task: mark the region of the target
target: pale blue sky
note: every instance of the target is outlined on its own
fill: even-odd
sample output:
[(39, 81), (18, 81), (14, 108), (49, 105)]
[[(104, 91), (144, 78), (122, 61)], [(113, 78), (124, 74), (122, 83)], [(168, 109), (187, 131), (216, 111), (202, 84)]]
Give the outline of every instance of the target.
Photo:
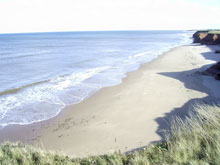
[(220, 0), (0, 0), (0, 33), (35, 32), (58, 31), (108, 30), (142, 30), (193, 29), (220, 28)]

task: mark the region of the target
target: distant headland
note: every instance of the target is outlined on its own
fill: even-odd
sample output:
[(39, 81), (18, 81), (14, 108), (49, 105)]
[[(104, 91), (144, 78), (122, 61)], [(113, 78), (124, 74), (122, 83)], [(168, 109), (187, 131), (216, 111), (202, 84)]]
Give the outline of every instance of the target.
[(198, 31), (193, 34), (194, 43), (199, 43), (207, 45), (213, 45), (220, 44), (220, 30), (200, 30), (202, 31)]

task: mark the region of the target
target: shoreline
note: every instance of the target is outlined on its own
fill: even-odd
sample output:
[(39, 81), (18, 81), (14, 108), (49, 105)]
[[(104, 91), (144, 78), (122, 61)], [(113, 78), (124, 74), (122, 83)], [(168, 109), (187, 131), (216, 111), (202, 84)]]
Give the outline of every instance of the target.
[[(116, 32), (112, 31), (101, 33), (97, 32), (91, 33), (71, 33), (49, 34), (36, 35), (28, 34), (29, 38), (21, 34), (18, 41), (14, 43), (5, 38), (6, 45), (4, 45), (6, 51), (5, 53), (11, 55), (3, 57), (5, 60), (1, 61), (3, 72), (0, 77), (4, 80), (0, 82), (1, 122), (0, 127), (13, 124), (17, 124), (22, 125), (47, 120), (57, 115), (64, 106), (81, 102), (98, 90), (103, 87), (116, 85), (121, 83), (122, 78), (124, 78), (127, 72), (133, 71), (138, 69), (140, 64), (148, 62), (159, 55), (173, 47), (190, 42), (192, 32), (181, 30), (177, 31), (169, 30), (165, 31), (162, 30), (158, 31), (134, 31), (124, 32), (126, 31)], [(10, 47), (11, 43), (15, 47), (22, 48), (19, 52), (15, 51), (8, 51), (7, 47)], [(36, 53), (35, 48), (41, 47), (45, 50)], [(50, 42), (54, 42), (53, 47), (47, 46)], [(17, 70), (16, 74), (12, 74), (11, 69)], [(8, 38), (12, 39), (17, 36), (13, 35)], [(30, 49), (26, 49), (28, 41)], [(27, 61), (32, 61), (32, 63), (24, 63)], [(19, 69), (20, 65), (25, 66)], [(60, 42), (56, 42), (58, 37)], [(21, 54), (28, 54), (24, 56)], [(83, 41), (88, 40), (88, 42)]]
[(89, 154), (99, 154), (113, 152), (119, 150), (123, 152), (138, 148), (148, 144), (162, 139), (161, 135), (157, 130), (165, 129), (164, 124), (164, 116), (169, 119), (172, 112), (179, 111), (182, 107), (184, 109), (193, 104), (189, 101), (196, 99), (201, 100), (199, 99), (208, 100), (211, 98), (220, 98), (217, 92), (216, 94), (215, 88), (208, 87), (211, 83), (219, 86), (212, 77), (204, 76), (195, 73), (209, 67), (203, 65), (208, 65), (215, 62), (214, 57), (219, 61), (220, 57), (212, 53), (201, 55), (210, 50), (205, 46), (197, 46), (189, 45), (174, 48), (150, 62), (144, 64), (136, 71), (129, 72), (119, 85), (103, 88), (89, 98), (78, 104), (69, 106), (60, 112), (60, 114), (53, 118), (48, 120), (28, 125), (15, 125), (7, 126), (0, 131), (0, 142), (6, 140), (19, 141), (48, 149), (66, 153), (75, 156), (85, 156)]
[[(121, 79), (121, 83), (111, 86), (106, 86), (102, 87), (97, 91), (90, 96), (78, 103), (69, 105), (66, 105), (59, 110), (56, 115), (50, 118), (44, 120), (36, 121), (32, 122), (28, 124), (11, 124), (1, 127), (3, 128), (1, 128), (0, 126), (0, 131), (1, 133), (1, 129), (4, 128), (2, 129), (9, 129), (7, 128), (11, 129), (11, 127), (23, 126), (26, 127), (24, 126), (36, 125), (38, 123), (42, 123), (53, 120), (53, 119), (57, 120), (55, 119), (60, 115), (67, 109), (68, 109), (69, 106), (73, 106), (77, 104), (79, 104), (85, 101), (101, 90), (105, 88), (113, 87), (119, 85), (123, 83), (123, 81), (128, 75), (130, 73), (138, 71), (142, 66), (151, 62), (155, 60), (161, 56), (162, 56), (173, 49), (183, 46), (184, 45), (180, 45), (169, 49), (170, 50), (165, 51), (158, 55), (150, 61), (143, 63), (139, 64), (139, 67), (137, 69), (130, 71), (126, 72), (126, 76)], [(2, 143), (1, 139), (0, 138), (0, 143)]]
[[(87, 82), (84, 83), (87, 84), (87, 83), (92, 86), (97, 86), (97, 90), (95, 89), (91, 92), (87, 92), (89, 93), (85, 96), (81, 97), (79, 96), (80, 99), (77, 102), (73, 103), (67, 103), (60, 101), (62, 103), (57, 102), (60, 107), (58, 107), (55, 111), (55, 113), (49, 117), (45, 117), (44, 119), (40, 119), (36, 117), (31, 120), (27, 122), (26, 122), (24, 118), (24, 121), (16, 122), (10, 122), (9, 120), (9, 123), (0, 125), (0, 129), (6, 127), (14, 126), (19, 125), (29, 125), (50, 120), (54, 118), (59, 115), (62, 111), (68, 108), (68, 106), (78, 104), (88, 99), (88, 98), (93, 96), (94, 94), (95, 93), (104, 88), (109, 87), (115, 86), (121, 84), (124, 78), (126, 78), (128, 73), (136, 71), (140, 69), (143, 64), (148, 63), (156, 59), (160, 56), (169, 51), (175, 48), (180, 46), (181, 45), (177, 46), (178, 45), (170, 47), (170, 46), (165, 49), (159, 51), (152, 56), (148, 62), (148, 60), (144, 62), (143, 61), (140, 63), (134, 63), (138, 66), (132, 67), (125, 72), (122, 76), (116, 79), (116, 83), (111, 84), (111, 83), (108, 85), (100, 85), (100, 87), (99, 88), (99, 84), (90, 84)], [(39, 82), (34, 82), (28, 85), (24, 85), (16, 88), (6, 90), (1, 93), (2, 95), (6, 94), (13, 94), (28, 87), (34, 86), (42, 83), (43, 84), (53, 79), (48, 78), (47, 80), (37, 81)], [(140, 53), (132, 55), (127, 58), (132, 59), (137, 57), (135, 56), (141, 56), (144, 54), (151, 52), (152, 51), (145, 51)], [(87, 77), (88, 78), (84, 80), (86, 81), (89, 80), (93, 77)], [(98, 67), (94, 69), (100, 68), (104, 68), (109, 66), (104, 66), (106, 67)], [(64, 100), (68, 100), (68, 98), (61, 98)], [(54, 103), (50, 103), (56, 105), (55, 101)], [(79, 92), (82, 89), (78, 89)], [(106, 70), (105, 69), (101, 71), (101, 72)], [(6, 105), (3, 109), (7, 107)], [(6, 114), (9, 112), (7, 111), (5, 114)], [(46, 100), (45, 98), (45, 102), (47, 102)], [(98, 74), (100, 73), (98, 72), (97, 72)], [(75, 97), (75, 96), (76, 95), (72, 96)], [(97, 75), (92, 75), (95, 76)], [(76, 97), (78, 96), (77, 94)], [(4, 99), (3, 102), (4, 104)]]
[[(24, 126), (37, 125), (35, 124), (40, 123), (44, 122), (43, 123), (54, 119), (58, 117), (59, 117), (60, 114), (67, 109), (68, 109), (69, 106), (73, 106), (74, 105), (79, 104), (85, 101), (101, 90), (105, 88), (113, 87), (118, 85), (122, 84), (124, 78), (125, 79), (128, 75), (130, 73), (135, 72), (139, 70), (142, 66), (155, 60), (161, 56), (162, 56), (173, 49), (180, 47), (182, 46), (180, 45), (181, 46), (176, 46), (172, 48), (168, 49), (170, 50), (165, 51), (158, 55), (150, 61), (143, 63), (139, 64), (138, 68), (134, 70), (126, 72), (125, 74), (126, 76), (122, 78), (121, 79), (121, 83), (110, 86), (106, 86), (102, 87), (97, 91), (93, 93), (93, 94), (88, 97), (84, 99), (80, 102), (75, 104), (76, 103), (72, 104), (63, 106), (65, 107), (60, 108), (59, 112), (54, 116), (44, 120), (36, 121), (26, 124), (11, 124), (4, 126), (2, 126), (3, 129), (8, 128), (19, 126), (23, 126), (26, 127)], [(1, 126), (0, 128), (0, 133), (1, 131)], [(0, 142), (1, 144), (1, 140), (0, 138)]]

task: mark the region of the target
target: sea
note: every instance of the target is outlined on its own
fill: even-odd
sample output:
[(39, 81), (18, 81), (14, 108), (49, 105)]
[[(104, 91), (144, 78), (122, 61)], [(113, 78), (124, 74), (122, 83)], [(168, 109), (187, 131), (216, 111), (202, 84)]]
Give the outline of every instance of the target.
[(94, 31), (90, 32), (61, 32), (39, 33), (1, 34), (0, 35), (0, 129), (11, 124), (17, 124), (24, 125), (49, 119), (59, 114), (59, 112), (67, 106), (73, 104), (77, 104), (88, 98), (98, 91), (102, 88), (120, 84), (128, 72), (135, 71), (143, 64), (151, 61), (172, 48), (191, 43), (192, 32), (188, 31)]

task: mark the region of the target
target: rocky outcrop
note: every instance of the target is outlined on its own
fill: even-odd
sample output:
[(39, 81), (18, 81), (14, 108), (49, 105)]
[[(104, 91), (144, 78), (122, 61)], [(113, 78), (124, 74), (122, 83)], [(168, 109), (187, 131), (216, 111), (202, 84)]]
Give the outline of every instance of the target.
[[(220, 44), (220, 31), (216, 31), (216, 33), (212, 31), (213, 32), (209, 31), (197, 31), (197, 32), (193, 34), (194, 42), (195, 43), (199, 43), (207, 45), (215, 45)], [(204, 73), (208, 75), (214, 76), (216, 78), (214, 79), (220, 80), (220, 62), (217, 62), (216, 64), (207, 69)], [(216, 50), (215, 53), (220, 53), (220, 50)]]
[(193, 34), (194, 42), (195, 43), (199, 43), (203, 44), (210, 45), (220, 44), (220, 34), (211, 33), (208, 31), (197, 31), (197, 32)]
[(206, 74), (210, 75), (215, 77), (215, 79), (220, 80), (220, 62), (218, 62), (218, 63), (212, 66), (205, 71)]
[(198, 37), (200, 33), (208, 33), (208, 31), (197, 31), (193, 34), (193, 38), (197, 38)]

